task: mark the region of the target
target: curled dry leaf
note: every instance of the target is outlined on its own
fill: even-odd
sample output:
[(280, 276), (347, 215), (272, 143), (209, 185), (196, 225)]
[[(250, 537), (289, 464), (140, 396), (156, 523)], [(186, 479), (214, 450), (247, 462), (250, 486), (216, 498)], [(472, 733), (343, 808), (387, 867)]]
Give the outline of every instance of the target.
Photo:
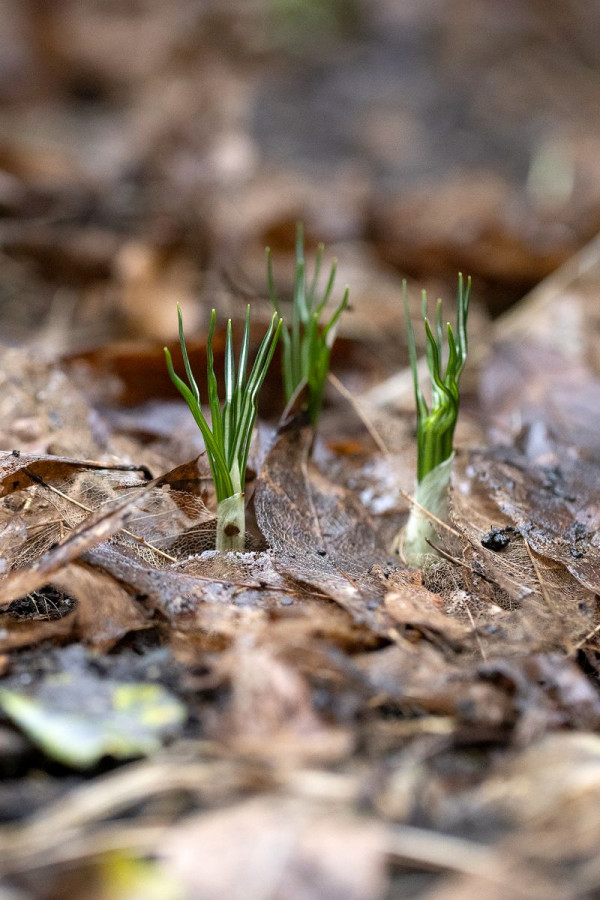
[[(108, 575), (77, 562), (67, 565), (51, 576), (51, 580), (40, 592), (34, 591), (29, 594), (34, 614), (27, 617), (11, 614), (12, 605), (1, 612), (0, 646), (5, 650), (32, 645), (48, 639), (58, 643), (75, 640), (107, 652), (128, 633), (149, 627), (148, 619), (135, 603), (133, 597)], [(47, 599), (48, 592), (68, 602), (65, 610), (55, 609), (53, 598)]]
[(403, 576), (399, 573), (389, 577), (393, 588), (385, 596), (384, 600), (386, 609), (397, 624), (414, 628), (427, 633), (433, 632), (440, 635), (448, 641), (457, 643), (468, 639), (472, 629), (467, 625), (443, 612), (443, 601), (441, 596), (433, 593), (422, 585), (412, 583), (410, 579)]
[(436, 715), (453, 716), (470, 735), (491, 736), (501, 740), (503, 729), (515, 720), (510, 698), (494, 685), (479, 678), (475, 667), (460, 667), (447, 661), (439, 650), (426, 643), (414, 645), (399, 637), (395, 645), (375, 652), (361, 655), (356, 662), (371, 689), (381, 701), (385, 699), (413, 709)]
[(83, 643), (101, 650), (108, 651), (128, 633), (149, 627), (148, 618), (135, 603), (132, 595), (106, 573), (76, 561), (60, 570), (52, 579), (54, 585), (78, 601), (74, 614), (74, 633)]
[(24, 454), (16, 450), (9, 452), (0, 452), (0, 498), (32, 486), (36, 481), (28, 473), (51, 483), (74, 477), (76, 473), (87, 470), (93, 470), (107, 472), (115, 468), (121, 471), (144, 471), (142, 467), (124, 465), (119, 466), (92, 460), (83, 460), (57, 456)]

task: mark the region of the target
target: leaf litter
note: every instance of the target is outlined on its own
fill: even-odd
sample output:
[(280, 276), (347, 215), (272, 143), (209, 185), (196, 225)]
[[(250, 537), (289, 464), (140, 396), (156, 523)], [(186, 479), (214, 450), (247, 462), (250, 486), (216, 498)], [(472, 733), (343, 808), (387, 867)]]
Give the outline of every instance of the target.
[[(129, 428), (130, 417), (101, 417), (53, 364), (16, 356), (18, 400), (30, 396), (30, 419), (39, 423), (28, 446), (9, 431), (14, 407), (6, 387), (4, 430), (19, 453), (5, 452), (0, 460), (1, 654), (0, 764), (8, 777), (0, 797), (2, 818), (15, 820), (0, 831), (0, 867), (8, 880), (41, 896), (57, 891), (72, 866), (106, 876), (115, 851), (124, 866), (152, 857), (161, 878), (187, 896), (325, 897), (451, 896), (579, 897), (599, 884), (593, 842), (585, 837), (600, 828), (594, 802), (597, 731), (600, 727), (598, 591), (598, 442), (594, 440), (595, 381), (579, 360), (562, 362), (572, 390), (561, 393), (544, 374), (554, 356), (541, 343), (536, 353), (546, 368), (531, 367), (531, 346), (503, 340), (478, 366), (484, 408), (498, 411), (484, 440), (479, 407), (464, 410), (481, 421), (465, 425), (454, 477), (452, 530), (438, 533), (441, 562), (425, 575), (401, 567), (390, 540), (407, 513), (407, 500), (393, 488), (410, 484), (406, 448), (410, 414), (385, 432), (386, 454), (374, 443), (354, 409), (325, 411), (323, 437), (317, 438), (297, 419), (272, 433), (254, 485), (248, 516), (256, 522), (245, 551), (224, 557), (214, 552), (215, 516), (205, 461), (192, 442), (176, 447), (152, 428), (152, 447)], [(39, 400), (39, 421), (27, 378), (76, 399), (83, 425), (72, 441), (48, 413), (60, 400), (51, 392)], [(376, 427), (386, 420), (384, 389), (367, 391), (356, 402)], [(571, 847), (564, 840), (564, 821), (585, 820)], [(46, 771), (47, 793), (37, 800), (32, 779)], [(327, 413), (347, 430), (329, 442)], [(489, 403), (490, 390), (498, 391), (503, 403)], [(152, 759), (123, 764), (123, 758), (147, 756)], [(19, 795), (27, 797), (22, 813), (15, 809)]]

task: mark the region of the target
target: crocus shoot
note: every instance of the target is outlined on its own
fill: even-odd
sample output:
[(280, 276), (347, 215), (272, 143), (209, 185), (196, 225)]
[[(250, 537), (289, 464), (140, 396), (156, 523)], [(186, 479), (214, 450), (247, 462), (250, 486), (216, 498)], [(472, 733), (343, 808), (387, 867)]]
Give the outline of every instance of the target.
[(187, 383), (176, 374), (169, 349), (164, 349), (167, 366), (171, 379), (187, 403), (203, 437), (218, 502), (216, 548), (220, 551), (243, 550), (245, 541), (245, 510), (244, 493), (247, 463), (252, 435), (257, 413), (257, 398), (272, 359), (282, 324), (276, 312), (272, 318), (258, 351), (249, 375), (247, 375), (250, 332), (250, 306), (247, 307), (244, 331), (236, 370), (233, 345), (231, 319), (227, 325), (224, 370), (225, 399), (222, 405), (219, 399), (212, 344), (216, 321), (216, 310), (212, 310), (207, 345), (207, 387), (211, 421), (209, 426), (202, 410), (199, 389), (191, 369), (185, 342), (181, 311), (178, 305), (179, 336)]
[[(426, 515), (419, 506), (426, 510), (439, 520), (446, 521), (448, 513), (448, 496), (453, 456), (453, 440), (460, 404), (459, 383), (467, 359), (467, 322), (472, 280), (459, 274), (458, 285), (456, 332), (448, 322), (443, 328), (441, 299), (437, 301), (433, 323), (429, 322), (426, 292), (422, 293), (422, 315), (426, 339), (426, 359), (430, 377), (431, 397), (429, 406), (419, 384), (415, 338), (409, 312), (406, 282), (402, 285), (410, 363), (412, 371), (417, 413), (417, 480), (415, 499), (420, 506), (412, 505), (407, 524), (400, 542), (402, 555), (408, 565), (425, 566), (438, 557), (430, 543), (436, 535), (434, 520)], [(444, 349), (444, 331), (448, 348)]]
[[(327, 322), (320, 321), (333, 290), (336, 272), (336, 260), (332, 262), (330, 273), (322, 293), (318, 292), (324, 249), (324, 244), (319, 244), (312, 278), (308, 282), (304, 252), (304, 239), (302, 223), (298, 223), (296, 233), (296, 254), (293, 296), (290, 316), (284, 323), (282, 334), (283, 349), (282, 366), (284, 389), (287, 403), (291, 402), (307, 385), (307, 399), (306, 408), (311, 424), (316, 427), (323, 401), (323, 394), (328, 373), (331, 353), (340, 316), (348, 304), (349, 289), (346, 287), (341, 300)], [(268, 285), (271, 302), (277, 314), (281, 316), (279, 299), (275, 290), (271, 252), (266, 248)]]

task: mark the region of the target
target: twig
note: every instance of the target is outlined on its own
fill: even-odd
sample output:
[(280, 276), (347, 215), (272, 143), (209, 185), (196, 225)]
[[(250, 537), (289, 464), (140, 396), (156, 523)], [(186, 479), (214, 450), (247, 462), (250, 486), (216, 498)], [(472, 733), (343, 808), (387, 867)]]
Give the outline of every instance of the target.
[(542, 576), (532, 550), (526, 538), (524, 538), (524, 544), (531, 562), (541, 590), (541, 594), (548, 608), (554, 617), (559, 621), (562, 620), (546, 588), (545, 582)]
[(600, 624), (599, 624), (584, 636), (578, 643), (573, 646), (572, 652), (575, 652), (582, 648), (586, 643), (600, 631)]
[(373, 423), (366, 413), (358, 403), (352, 394), (334, 374), (330, 372), (328, 375), (328, 380), (336, 389), (351, 405), (359, 417), (375, 443), (384, 456), (389, 457), (391, 456), (389, 449)]
[(482, 643), (478, 632), (471, 612), (467, 602), (464, 599), (463, 603), (472, 628), (472, 632), (475, 638), (477, 645), (483, 660), (487, 662), (487, 655), (484, 648)]
[(441, 834), (428, 830), (404, 825), (393, 830), (390, 835), (387, 849), (388, 855), (393, 861), (428, 869), (457, 872), (487, 879), (495, 880), (491, 874), (498, 866), (498, 859), (495, 853), (485, 846), (446, 834)]
[[(502, 859), (496, 851), (487, 846), (450, 835), (404, 825), (390, 830), (387, 845), (388, 858), (393, 862), (421, 869), (452, 872), (473, 877), (489, 884), (505, 887), (507, 896), (537, 900), (541, 895), (537, 889), (511, 877), (510, 869), (502, 864)], [(559, 895), (544, 893), (545, 898)]]
[(113, 852), (126, 852), (142, 855), (150, 854), (160, 847), (169, 831), (169, 823), (159, 824), (146, 823), (135, 825), (115, 827), (114, 822), (108, 825), (99, 827), (87, 834), (73, 835), (69, 841), (35, 850), (29, 858), (26, 854), (10, 860), (5, 868), (11, 873), (29, 872), (50, 867), (62, 866), (92, 859)]

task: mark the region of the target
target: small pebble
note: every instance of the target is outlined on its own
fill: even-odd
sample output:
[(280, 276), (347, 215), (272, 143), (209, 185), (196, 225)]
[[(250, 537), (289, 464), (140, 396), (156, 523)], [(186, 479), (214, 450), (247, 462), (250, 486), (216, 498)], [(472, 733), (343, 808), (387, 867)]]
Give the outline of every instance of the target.
[(509, 529), (491, 528), (491, 530), (484, 535), (481, 540), (481, 544), (487, 549), (497, 552), (504, 551), (510, 542), (510, 535), (506, 533)]

